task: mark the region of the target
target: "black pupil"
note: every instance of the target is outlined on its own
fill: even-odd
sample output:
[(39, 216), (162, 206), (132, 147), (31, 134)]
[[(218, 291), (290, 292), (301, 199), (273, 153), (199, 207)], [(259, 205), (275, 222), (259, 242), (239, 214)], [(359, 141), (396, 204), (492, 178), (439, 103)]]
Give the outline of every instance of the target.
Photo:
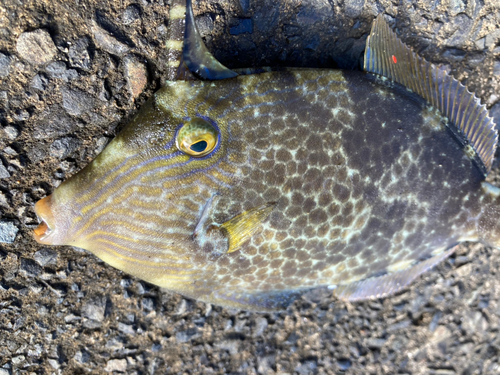
[(207, 142), (203, 140), (201, 140), (191, 145), (190, 148), (193, 151), (198, 153), (201, 152), (205, 151), (205, 150), (207, 147)]

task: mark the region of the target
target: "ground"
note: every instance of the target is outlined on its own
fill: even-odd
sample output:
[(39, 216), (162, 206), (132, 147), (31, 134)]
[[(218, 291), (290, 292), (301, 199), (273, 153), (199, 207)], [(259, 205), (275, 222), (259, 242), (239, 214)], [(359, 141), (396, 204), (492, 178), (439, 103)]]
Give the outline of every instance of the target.
[[(51, 192), (59, 183), (86, 165), (159, 87), (165, 75), (163, 47), (168, 26), (168, 5), (161, 0), (62, 1), (2, 0), (0, 10), (0, 374), (96, 374), (113, 373), (140, 374), (370, 374), (500, 374), (500, 251), (478, 244), (463, 245), (453, 257), (425, 275), (397, 297), (349, 305), (324, 294), (308, 293), (283, 313), (261, 314), (230, 310), (193, 301), (165, 291), (119, 272), (86, 252), (69, 247), (49, 248), (36, 244), (31, 233), (37, 221), (33, 211), (34, 202)], [(383, 12), (402, 39), (430, 61), (447, 65), (452, 73), (480, 97), (500, 124), (500, 5), (497, 0), (450, 0), (413, 2), (392, 0), (336, 0), (286, 1), (214, 0), (194, 2), (199, 29), (209, 49), (228, 67), (275, 65), (359, 69), (364, 45), (373, 17)], [(498, 186), (500, 166), (497, 158), (490, 180)]]

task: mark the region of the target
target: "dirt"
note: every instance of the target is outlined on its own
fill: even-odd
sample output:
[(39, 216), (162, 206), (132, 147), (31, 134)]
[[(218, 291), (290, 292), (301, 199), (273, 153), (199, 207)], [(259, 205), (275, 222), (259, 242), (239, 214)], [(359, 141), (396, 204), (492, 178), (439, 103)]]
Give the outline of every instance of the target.
[[(165, 76), (165, 43), (168, 24), (168, 4), (161, 1), (65, 1), (3, 0), (0, 5), (0, 225), (5, 243), (0, 244), (0, 374), (100, 374), (108, 373), (145, 374), (364, 374), (500, 374), (500, 251), (478, 244), (463, 245), (457, 254), (426, 274), (405, 291), (391, 298), (354, 304), (342, 303), (323, 293), (309, 293), (282, 313), (262, 314), (230, 310), (197, 302), (172, 294), (113, 269), (85, 251), (68, 247), (48, 248), (36, 244), (31, 233), (37, 222), (33, 209), (34, 202), (51, 192), (58, 184), (90, 162), (122, 126), (160, 86)], [(481, 98), (500, 124), (500, 2), (493, 0), (406, 2), (384, 0), (272, 1), (196, 1), (195, 13), (201, 34), (216, 57), (229, 67), (267, 66), (296, 66), (359, 69), (363, 48), (374, 16), (384, 12), (400, 37), (428, 60), (448, 66), (451, 72)], [(496, 159), (490, 180), (499, 186), (499, 163)]]

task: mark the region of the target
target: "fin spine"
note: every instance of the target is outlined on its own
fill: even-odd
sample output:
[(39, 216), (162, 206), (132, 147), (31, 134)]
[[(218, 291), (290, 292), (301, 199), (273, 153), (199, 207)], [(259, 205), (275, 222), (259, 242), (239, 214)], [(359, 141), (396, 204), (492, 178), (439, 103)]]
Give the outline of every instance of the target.
[(184, 43), (182, 55), (183, 60), (190, 72), (194, 74), (198, 78), (206, 80), (218, 80), (232, 78), (237, 76), (237, 73), (229, 69), (219, 62), (207, 49), (198, 31), (195, 21), (192, 6), (192, 0), (186, 0), (186, 15), (185, 22)]

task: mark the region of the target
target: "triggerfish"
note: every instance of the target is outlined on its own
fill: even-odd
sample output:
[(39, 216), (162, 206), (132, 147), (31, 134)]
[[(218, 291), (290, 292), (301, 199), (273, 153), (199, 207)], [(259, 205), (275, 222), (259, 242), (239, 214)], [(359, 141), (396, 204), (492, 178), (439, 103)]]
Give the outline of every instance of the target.
[(313, 69), (290, 69), (236, 72), (222, 65), (208, 52), (197, 31), (190, 2), (171, 6), (169, 24), (173, 31), (169, 40), (171, 77), (94, 161), (63, 183), (34, 207), (42, 223), (35, 229), (35, 239), (42, 244), (75, 246), (86, 249), (116, 268), (151, 283), (195, 299), (223, 306), (260, 311), (284, 309), (303, 292), (317, 287), (330, 288), (337, 298), (351, 301), (382, 297), (401, 290), (418, 276), (450, 255), (461, 241), (480, 241), (500, 247), (500, 189), (484, 181), (492, 165), (497, 142), (496, 126), (479, 100), (442, 68), (425, 61), (402, 43), (380, 15), (375, 20), (364, 51), (364, 71)]

